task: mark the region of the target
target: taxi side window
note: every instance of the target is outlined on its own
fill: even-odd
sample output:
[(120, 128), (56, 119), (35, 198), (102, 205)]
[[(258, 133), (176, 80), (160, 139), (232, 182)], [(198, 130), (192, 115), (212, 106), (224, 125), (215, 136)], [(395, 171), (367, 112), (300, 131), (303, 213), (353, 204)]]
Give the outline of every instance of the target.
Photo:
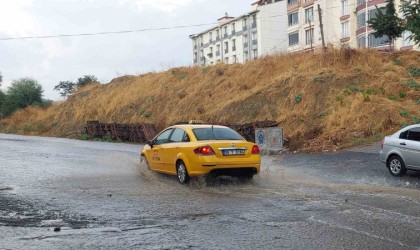
[(399, 137), (401, 139), (408, 139), (408, 136), (409, 130), (402, 132)]
[(190, 142), (190, 139), (187, 133), (185, 133), (182, 141), (185, 142)]
[(176, 128), (173, 133), (170, 139), (170, 142), (173, 143), (182, 142), (185, 134), (186, 134), (184, 130), (179, 128)]
[(163, 132), (159, 135), (156, 138), (154, 142), (155, 145), (160, 145), (168, 142), (169, 138), (169, 137), (171, 134), (173, 130), (174, 129), (171, 129), (167, 130)]

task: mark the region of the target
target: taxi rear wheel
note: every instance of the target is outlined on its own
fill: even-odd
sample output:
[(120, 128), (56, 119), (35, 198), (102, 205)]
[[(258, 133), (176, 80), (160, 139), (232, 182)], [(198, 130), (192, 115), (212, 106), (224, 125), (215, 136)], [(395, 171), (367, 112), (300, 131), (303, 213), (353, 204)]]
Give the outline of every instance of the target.
[(178, 180), (180, 183), (181, 184), (187, 184), (189, 182), (190, 178), (188, 174), (188, 172), (184, 162), (183, 161), (179, 161), (177, 164), (177, 174)]

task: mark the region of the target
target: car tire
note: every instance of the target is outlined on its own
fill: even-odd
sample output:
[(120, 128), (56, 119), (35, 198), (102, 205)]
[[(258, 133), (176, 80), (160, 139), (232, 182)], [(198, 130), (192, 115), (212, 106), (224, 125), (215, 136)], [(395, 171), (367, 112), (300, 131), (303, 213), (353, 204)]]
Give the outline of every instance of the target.
[(254, 175), (255, 174), (251, 174), (247, 175), (239, 176), (238, 178), (241, 183), (248, 183), (252, 182)]
[(179, 161), (177, 164), (176, 171), (177, 169), (177, 177), (180, 184), (186, 184), (188, 183), (190, 179), (185, 163), (183, 161)]
[(404, 162), (401, 158), (401, 157), (394, 155), (389, 158), (387, 162), (387, 166), (391, 175), (398, 177), (399, 177), (403, 176), (406, 172), (406, 170)]

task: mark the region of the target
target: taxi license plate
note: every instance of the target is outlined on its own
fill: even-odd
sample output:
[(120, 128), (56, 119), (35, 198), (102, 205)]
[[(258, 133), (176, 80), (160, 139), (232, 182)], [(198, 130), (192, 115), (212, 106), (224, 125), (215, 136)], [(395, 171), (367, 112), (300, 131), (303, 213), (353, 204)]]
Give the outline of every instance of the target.
[(245, 155), (245, 150), (241, 149), (225, 149), (227, 150), (222, 150), (223, 155), (226, 156), (244, 155)]

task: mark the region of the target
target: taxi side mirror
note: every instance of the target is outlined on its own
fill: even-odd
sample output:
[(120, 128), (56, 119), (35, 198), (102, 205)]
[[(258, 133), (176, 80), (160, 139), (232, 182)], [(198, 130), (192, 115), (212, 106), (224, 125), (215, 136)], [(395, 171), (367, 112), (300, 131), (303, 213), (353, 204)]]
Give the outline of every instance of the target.
[(153, 147), (153, 141), (152, 140), (148, 140), (147, 142), (146, 140), (146, 144), (150, 146), (152, 149)]

